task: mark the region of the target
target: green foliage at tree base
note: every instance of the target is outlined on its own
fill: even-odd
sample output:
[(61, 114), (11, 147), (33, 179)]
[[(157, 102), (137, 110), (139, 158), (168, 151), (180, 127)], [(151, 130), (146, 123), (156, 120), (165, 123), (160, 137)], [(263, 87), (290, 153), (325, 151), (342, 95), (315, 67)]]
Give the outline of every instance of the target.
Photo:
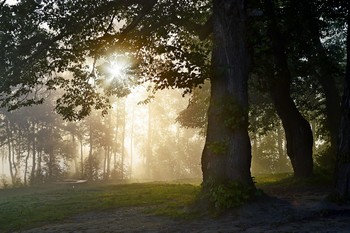
[(255, 199), (264, 193), (260, 190), (255, 189), (255, 187), (247, 186), (239, 182), (233, 181), (229, 181), (223, 182), (219, 184), (210, 179), (208, 182), (202, 184), (202, 189), (201, 198), (210, 202), (210, 204), (214, 207), (216, 211), (221, 212), (225, 211), (225, 210), (241, 206), (246, 203)]

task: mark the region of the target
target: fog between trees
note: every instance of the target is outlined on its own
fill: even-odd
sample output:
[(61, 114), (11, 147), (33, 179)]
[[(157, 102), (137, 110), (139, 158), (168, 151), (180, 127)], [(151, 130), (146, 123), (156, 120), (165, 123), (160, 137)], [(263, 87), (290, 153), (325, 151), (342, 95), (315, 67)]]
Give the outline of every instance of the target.
[[(49, 183), (61, 181), (67, 179), (86, 179), (90, 181), (104, 181), (119, 182), (123, 180), (143, 181), (185, 179), (201, 179), (200, 161), (204, 143), (205, 125), (200, 125), (201, 117), (205, 121), (209, 95), (207, 82), (203, 90), (183, 97), (181, 90), (166, 90), (158, 92), (154, 97), (147, 92), (145, 86), (134, 88), (128, 96), (121, 98), (113, 98), (112, 106), (107, 115), (102, 116), (100, 111), (95, 111), (88, 117), (81, 121), (73, 122), (65, 121), (53, 111), (55, 94), (51, 94), (45, 104), (36, 106), (22, 108), (9, 113), (3, 109), (1, 113), (1, 186), (14, 186)], [(287, 156), (285, 138), (281, 124), (275, 117), (264, 125), (257, 124), (263, 119), (250, 119), (252, 123), (250, 133), (252, 140), (252, 175), (285, 172), (292, 172), (291, 164)], [(321, 153), (326, 153), (328, 143), (320, 139), (316, 141), (314, 156), (316, 163), (322, 167), (327, 167), (327, 157)], [(267, 110), (259, 116), (263, 118), (276, 114)]]
[(47, 101), (44, 105), (23, 108), (10, 113), (2, 111), (1, 126), (2, 145), (1, 151), (3, 179), (11, 178), (6, 184), (31, 184), (61, 181), (66, 178), (87, 179), (91, 181), (106, 180), (115, 181), (124, 180), (168, 180), (188, 178), (201, 178), (200, 159), (204, 136), (199, 134), (197, 129), (186, 129), (180, 126), (176, 121), (177, 114), (187, 106), (188, 98), (183, 98), (180, 91), (161, 91), (147, 104), (140, 103), (148, 96), (144, 88), (140, 87), (135, 89), (130, 95), (124, 98), (116, 99), (107, 115), (102, 117), (100, 112), (96, 111), (81, 122), (66, 122), (53, 112), (52, 100)]

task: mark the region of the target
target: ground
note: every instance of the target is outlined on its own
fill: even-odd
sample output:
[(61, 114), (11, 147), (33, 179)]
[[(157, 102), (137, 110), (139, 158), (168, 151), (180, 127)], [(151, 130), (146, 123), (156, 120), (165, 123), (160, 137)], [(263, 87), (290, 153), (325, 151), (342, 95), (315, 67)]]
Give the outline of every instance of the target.
[[(147, 207), (128, 207), (120, 208), (110, 211), (84, 213), (57, 224), (52, 224), (29, 230), (23, 232), (30, 233), (51, 232), (49, 233), (74, 232), (172, 232), (286, 232), (350, 232), (350, 205), (338, 205), (325, 201), (325, 197), (330, 191), (324, 187), (318, 187), (310, 189), (300, 188), (279, 188), (269, 187), (264, 190), (268, 195), (260, 200), (230, 212), (220, 217), (205, 216), (191, 220), (182, 220), (158, 216), (151, 214), (147, 214)], [(184, 211), (190, 211), (185, 208)]]

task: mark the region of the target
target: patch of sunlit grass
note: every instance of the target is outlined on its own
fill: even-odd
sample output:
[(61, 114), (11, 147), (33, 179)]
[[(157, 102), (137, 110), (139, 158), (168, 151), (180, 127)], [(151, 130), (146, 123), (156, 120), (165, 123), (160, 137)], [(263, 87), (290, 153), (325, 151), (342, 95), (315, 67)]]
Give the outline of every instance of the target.
[(254, 181), (260, 186), (262, 185), (266, 185), (275, 183), (280, 182), (286, 179), (289, 179), (294, 176), (293, 175), (292, 173), (279, 173), (275, 174), (271, 174), (257, 175), (258, 176), (254, 177)]
[(1, 190), (0, 197), (0, 232), (11, 232), (30, 228), (48, 223), (60, 221), (81, 213), (92, 211), (101, 211), (115, 208), (133, 206), (142, 206), (146, 207), (145, 209), (155, 214), (161, 214), (171, 216), (178, 216), (185, 215), (183, 210), (188, 205), (195, 200), (196, 195), (199, 190), (199, 186), (187, 184), (144, 183), (146, 184), (105, 185), (88, 186), (77, 188), (57, 188), (43, 191), (38, 189), (32, 189), (32, 192), (27, 191), (22, 193), (15, 189)]

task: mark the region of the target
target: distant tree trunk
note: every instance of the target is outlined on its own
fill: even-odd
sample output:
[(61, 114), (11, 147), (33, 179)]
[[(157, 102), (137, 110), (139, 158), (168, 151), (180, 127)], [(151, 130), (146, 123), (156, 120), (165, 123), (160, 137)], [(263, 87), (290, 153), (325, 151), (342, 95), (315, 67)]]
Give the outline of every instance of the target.
[(347, 27), (348, 27), (347, 34), (347, 40), (346, 44), (347, 48), (347, 62), (345, 80), (344, 92), (342, 102), (342, 111), (339, 135), (339, 139), (337, 155), (337, 164), (335, 177), (336, 177), (335, 185), (333, 193), (338, 196), (345, 199), (350, 199), (350, 34), (349, 30), (350, 26), (350, 7), (348, 4)]
[(24, 184), (27, 185), (27, 180), (28, 166), (28, 162), (30, 155), (30, 141), (28, 141), (27, 148), (27, 155), (25, 159), (25, 163), (24, 176)]
[(108, 157), (107, 152), (107, 146), (104, 147), (104, 152), (103, 167), (103, 179), (106, 180), (107, 178), (107, 155)]
[[(21, 163), (22, 155), (23, 137), (22, 130), (19, 125), (17, 132), (17, 137), (16, 144), (12, 147), (14, 148), (13, 159), (13, 165), (15, 172), (15, 174), (16, 180), (19, 176), (20, 169)], [(17, 152), (16, 154), (16, 150), (17, 148)]]
[(41, 183), (42, 181), (42, 152), (41, 150), (38, 154), (38, 161), (37, 165), (38, 163), (38, 168), (36, 172), (36, 178), (39, 178)]
[(93, 153), (93, 135), (91, 123), (90, 122), (89, 131), (89, 149), (88, 162), (88, 166), (89, 170), (87, 175), (89, 180), (93, 180), (93, 166), (92, 162), (94, 161), (92, 161), (93, 157), (92, 159)]
[(238, 182), (250, 187), (255, 187), (250, 174), (251, 158), (251, 147), (248, 132), (248, 102), (247, 85), (249, 60), (246, 41), (246, 23), (245, 0), (213, 0), (213, 22), (214, 44), (212, 55), (212, 64), (211, 95), (208, 113), (208, 124), (206, 141), (202, 156), (202, 162), (203, 182), (213, 181), (217, 184), (233, 181)]
[(49, 160), (48, 163), (48, 178), (51, 183), (53, 181), (54, 169), (55, 164), (54, 151), (53, 146), (54, 148), (54, 138), (53, 133), (54, 135), (53, 129), (53, 125), (49, 126), (49, 130), (50, 132), (49, 137), (50, 143), (48, 151)]
[(284, 156), (283, 139), (283, 138), (280, 126), (278, 126), (277, 129), (277, 143), (278, 149), (279, 159), (282, 159)]
[[(119, 115), (118, 106), (117, 104), (116, 111), (116, 124), (115, 129), (116, 127), (115, 132), (116, 130), (115, 137), (115, 142), (117, 143), (119, 139), (118, 135), (119, 127)], [(114, 167), (116, 170), (117, 166), (117, 152), (118, 148), (116, 145), (115, 149), (116, 148), (114, 151)]]
[(147, 174), (147, 178), (152, 178), (153, 159), (152, 146), (152, 106), (150, 102), (148, 105), (148, 121), (147, 136), (146, 155), (146, 165), (145, 163)]
[(11, 155), (12, 153), (12, 166), (14, 178), (16, 181), (17, 177), (18, 171), (16, 164), (17, 160), (16, 157), (18, 157), (18, 154), (16, 152), (16, 145), (15, 141), (16, 141), (14, 137), (11, 143), (12, 151)]
[(6, 129), (7, 141), (8, 155), (9, 169), (12, 183), (13, 185), (15, 181), (15, 177), (13, 172), (12, 157), (12, 129), (11, 129), (9, 120), (6, 120)]
[(84, 176), (84, 160), (83, 145), (83, 140), (84, 136), (82, 135), (81, 134), (80, 141), (80, 156), (81, 172), (81, 178), (85, 177)]
[(288, 160), (287, 156), (285, 152), (283, 136), (282, 126), (279, 125), (277, 128), (277, 133), (278, 141), (277, 139), (278, 152), (279, 158), (278, 156), (279, 171), (281, 172), (285, 172), (289, 170), (288, 164)]
[(36, 152), (37, 148), (36, 147), (36, 123), (33, 123), (32, 128), (33, 129), (32, 132), (32, 167), (31, 171), (30, 182), (33, 183), (35, 178), (36, 162)]
[(114, 140), (112, 140), (113, 137), (111, 132), (113, 125), (111, 128), (112, 123), (111, 122), (111, 115), (108, 115), (107, 122), (108, 127), (107, 130), (107, 138), (108, 136), (107, 143), (108, 141), (106, 148), (106, 173), (107, 181), (110, 177), (110, 168), (111, 162), (110, 164), (111, 158), (111, 148), (112, 144), (110, 143)]
[(122, 133), (121, 150), (121, 178), (123, 181), (124, 177), (124, 168), (125, 152), (125, 138), (126, 118), (125, 120), (126, 116), (125, 100), (124, 98), (123, 107), (123, 114), (122, 129)]
[(315, 141), (317, 137), (316, 130), (316, 122), (317, 124), (316, 120), (312, 120), (311, 123), (312, 133), (314, 141), (313, 144), (313, 153), (315, 153), (316, 149), (316, 143)]
[(75, 132), (72, 132), (71, 135), (72, 139), (73, 153), (73, 159), (74, 163), (75, 175), (78, 175), (79, 173), (79, 169), (77, 147)]
[(106, 171), (107, 175), (107, 179), (111, 178), (110, 177), (110, 172), (111, 156), (111, 146), (107, 146), (107, 173)]
[(133, 161), (133, 142), (134, 126), (134, 120), (135, 110), (133, 106), (132, 115), (131, 125), (130, 142), (130, 179), (132, 175)]
[(287, 141), (287, 152), (292, 164), (295, 176), (301, 178), (310, 177), (313, 173), (313, 163), (312, 154), (313, 140), (311, 128), (309, 124), (298, 110), (290, 94), (290, 87), (291, 77), (288, 66), (284, 39), (278, 28), (275, 16), (273, 4), (271, 0), (265, 0), (266, 14), (269, 18), (268, 25), (268, 31), (271, 42), (275, 65), (276, 65), (276, 77), (269, 77), (269, 90), (278, 115), (281, 118)]

